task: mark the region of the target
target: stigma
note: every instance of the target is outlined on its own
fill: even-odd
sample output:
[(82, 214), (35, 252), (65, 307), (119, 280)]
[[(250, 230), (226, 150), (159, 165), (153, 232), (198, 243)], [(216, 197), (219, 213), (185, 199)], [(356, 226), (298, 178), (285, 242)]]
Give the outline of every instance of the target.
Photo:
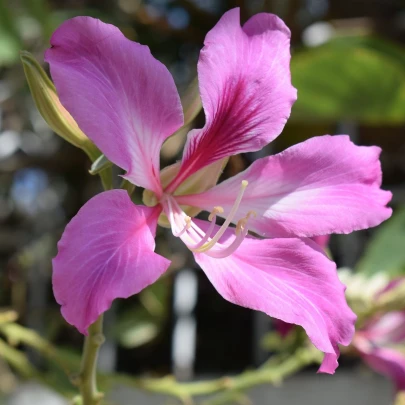
[(168, 195), (161, 202), (162, 205), (171, 225), (173, 235), (180, 238), (193, 253), (203, 253), (215, 258), (224, 258), (236, 251), (248, 234), (248, 223), (250, 218), (257, 216), (254, 211), (247, 212), (245, 216), (237, 221), (234, 230), (235, 234), (233, 238), (228, 238), (228, 243), (219, 242), (234, 221), (244, 194), (249, 182), (244, 179), (230, 211), (221, 227), (214, 233), (216, 226), (216, 219), (218, 214), (224, 214), (224, 209), (220, 206), (214, 207), (208, 217), (210, 223), (208, 227), (204, 232), (190, 217), (186, 215), (176, 201), (175, 197)]

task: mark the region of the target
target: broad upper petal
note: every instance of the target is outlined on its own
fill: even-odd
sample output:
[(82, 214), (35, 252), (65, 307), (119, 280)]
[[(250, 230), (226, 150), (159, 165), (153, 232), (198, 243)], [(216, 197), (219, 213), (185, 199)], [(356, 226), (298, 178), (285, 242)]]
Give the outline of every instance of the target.
[(45, 59), (50, 65), (51, 74), (61, 101), (76, 121), (81, 129), (100, 149), (111, 161), (127, 171), (127, 178), (135, 184), (160, 193), (159, 166), (159, 153), (162, 142), (183, 124), (182, 106), (172, 77), (166, 67), (151, 55), (148, 47), (128, 40), (117, 27), (89, 17), (77, 17), (63, 23), (54, 33), (51, 39), (51, 48), (46, 51)]
[[(337, 360), (339, 353), (337, 344), (349, 345), (354, 333), (354, 324), (356, 317), (347, 305), (344, 294), (345, 287), (340, 282), (337, 276), (335, 264), (326, 257), (318, 246), (312, 240), (286, 239), (257, 240), (248, 237), (232, 255), (222, 259), (214, 259), (204, 254), (195, 254), (196, 260), (219, 293), (228, 301), (242, 306), (261, 311), (284, 322), (301, 325), (317, 348), (325, 353), (325, 359), (319, 371), (333, 374), (338, 365)], [(230, 242), (234, 236), (229, 230), (222, 242)], [(198, 221), (199, 227), (203, 226), (202, 221)]]
[(168, 267), (170, 262), (154, 252), (155, 244), (154, 238), (159, 210), (142, 206), (137, 206), (132, 203), (126, 191), (122, 190), (114, 190), (99, 194), (85, 204), (67, 226), (61, 239), (58, 244), (58, 254), (53, 260), (53, 289), (56, 300), (62, 306), (61, 311), (67, 322), (73, 325), (83, 334), (87, 334), (87, 329), (100, 315), (108, 309), (115, 298), (126, 298), (137, 293), (157, 280)]
[(291, 84), (290, 69), (290, 31), (276, 15), (262, 13), (255, 15), (241, 28), (239, 9), (233, 9), (224, 14), (215, 27), (207, 34), (198, 64), (198, 74), (201, 97), (206, 118), (204, 129), (194, 130), (189, 133), (183, 156), (182, 167), (180, 175), (184, 177), (221, 158), (244, 152), (259, 150), (280, 134), (290, 114), (291, 108), (296, 99), (296, 91)]
[(249, 210), (256, 211), (257, 216), (249, 221), (249, 228), (263, 236), (270, 237), (288, 237), (295, 236), (304, 237), (338, 233), (345, 233), (376, 226), (391, 216), (392, 210), (385, 205), (391, 200), (391, 192), (380, 190), (382, 174), (379, 159), (380, 147), (355, 146), (347, 135), (315, 137), (291, 147), (280, 154), (257, 160), (245, 171), (201, 194), (177, 197), (179, 204), (197, 206), (209, 211), (215, 206), (222, 206), (227, 216), (244, 179), (249, 182), (235, 219), (243, 218)]

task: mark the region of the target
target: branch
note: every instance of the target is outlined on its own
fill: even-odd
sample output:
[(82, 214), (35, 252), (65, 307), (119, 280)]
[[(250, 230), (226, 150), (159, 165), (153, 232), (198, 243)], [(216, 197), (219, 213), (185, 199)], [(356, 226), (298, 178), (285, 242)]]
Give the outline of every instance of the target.
[[(179, 398), (184, 404), (193, 404), (193, 397), (217, 394), (212, 398), (206, 400), (202, 405), (218, 405), (237, 400), (242, 398), (242, 392), (255, 386), (263, 384), (271, 384), (276, 385), (286, 378), (292, 375), (308, 365), (321, 362), (324, 355), (312, 346), (299, 347), (292, 355), (285, 358), (285, 354), (275, 355), (261, 367), (255, 370), (249, 370), (239, 375), (210, 380), (185, 383), (178, 382), (171, 376), (160, 378), (135, 378), (121, 374), (99, 375), (102, 387), (107, 388), (114, 384), (119, 383), (129, 387), (135, 387), (150, 392), (168, 395)], [(101, 325), (101, 318), (89, 328), (89, 334), (86, 338), (81, 373), (75, 377), (69, 372), (75, 367), (75, 362), (66, 358), (63, 353), (35, 332), (18, 324), (0, 324), (0, 330), (8, 340), (16, 344), (21, 343), (36, 349), (48, 360), (56, 363), (71, 376), (71, 380), (79, 385), (83, 399), (82, 405), (94, 405), (99, 404), (102, 396), (97, 390), (94, 378), (98, 349), (103, 340)]]
[(185, 383), (178, 382), (171, 376), (159, 379), (147, 379), (145, 378), (121, 380), (122, 384), (126, 382), (139, 388), (152, 392), (174, 396), (180, 399), (186, 404), (191, 404), (194, 396), (214, 394), (220, 394), (213, 398), (204, 402), (204, 405), (219, 405), (235, 399), (241, 392), (254, 386), (268, 383), (273, 384), (278, 384), (287, 377), (293, 374), (303, 368), (313, 363), (320, 363), (322, 360), (322, 353), (312, 346), (298, 348), (290, 357), (283, 360), (277, 364), (275, 359), (270, 363), (258, 369), (247, 371), (239, 375), (232, 377), (225, 377), (217, 379), (205, 381)]

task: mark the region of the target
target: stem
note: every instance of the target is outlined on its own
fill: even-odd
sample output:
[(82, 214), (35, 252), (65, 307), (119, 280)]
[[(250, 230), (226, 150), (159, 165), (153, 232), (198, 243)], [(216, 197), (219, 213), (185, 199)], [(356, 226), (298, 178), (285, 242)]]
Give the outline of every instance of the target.
[[(211, 395), (215, 395), (201, 404), (208, 405), (221, 405), (230, 401), (235, 401), (242, 392), (260, 384), (278, 384), (283, 380), (303, 368), (314, 363), (321, 363), (323, 354), (313, 347), (309, 345), (297, 349), (294, 353), (287, 357), (283, 354), (275, 355), (258, 369), (247, 371), (239, 375), (211, 380), (184, 383), (176, 381), (173, 377), (169, 376), (162, 378), (135, 378), (120, 374), (101, 375), (103, 384), (107, 389), (117, 384), (129, 387), (135, 387), (150, 392), (174, 396), (186, 403), (191, 404), (193, 397)], [(86, 339), (85, 348), (82, 363), (82, 378), (79, 374), (75, 379), (80, 388), (83, 399), (81, 405), (99, 405), (102, 395), (97, 391), (95, 379), (95, 368), (98, 349), (103, 339), (101, 332), (101, 318), (89, 328), (89, 335)], [(20, 325), (12, 323), (0, 323), (0, 331), (8, 340), (17, 344), (21, 343), (38, 351), (50, 361), (54, 362), (68, 374), (77, 367), (75, 359), (65, 356), (49, 343), (35, 332)], [(94, 344), (87, 343), (91, 336), (96, 337)], [(9, 347), (2, 352), (0, 344), (0, 354), (8, 353)], [(83, 392), (90, 388), (89, 396)], [(29, 370), (29, 366), (25, 366), (24, 371)], [(86, 384), (86, 369), (88, 378)], [(395, 405), (405, 405), (399, 403)]]
[(303, 368), (315, 362), (321, 362), (322, 354), (312, 347), (308, 347), (299, 349), (291, 356), (280, 363), (271, 367), (265, 367), (243, 373), (236, 377), (229, 379), (227, 390), (219, 393), (211, 399), (207, 400), (201, 404), (205, 405), (222, 405), (230, 402), (244, 391), (258, 385), (271, 383), (276, 385), (286, 378), (294, 374)]
[(219, 379), (187, 383), (180, 383), (170, 376), (159, 379), (152, 378), (130, 379), (127, 381), (146, 391), (175, 396), (187, 404), (191, 403), (194, 396), (217, 394), (213, 398), (209, 399), (202, 403), (204, 405), (217, 405), (226, 403), (233, 399), (242, 392), (257, 385), (264, 384), (278, 384), (284, 379), (305, 367), (313, 363), (321, 363), (323, 354), (311, 346), (298, 348), (296, 352), (287, 358), (281, 358), (279, 363), (274, 357), (274, 362), (266, 364), (255, 370), (247, 371), (239, 375), (231, 377), (224, 377)]
[(84, 344), (81, 367), (79, 378), (79, 387), (82, 398), (82, 405), (98, 405), (104, 395), (97, 390), (96, 373), (98, 353), (100, 347), (104, 341), (104, 337), (102, 328), (103, 320), (103, 315), (102, 315), (89, 327), (88, 336), (85, 337)]
[[(81, 404), (84, 405), (99, 405), (103, 397), (103, 393), (99, 392), (97, 388), (97, 363), (99, 348), (104, 342), (105, 338), (103, 334), (103, 314), (101, 314), (97, 320), (88, 328), (88, 336), (85, 336), (80, 372), (77, 380), (82, 399)], [(112, 169), (109, 167), (99, 173), (100, 178), (105, 191), (109, 190), (113, 188), (112, 181)], [(83, 148), (83, 149), (89, 157), (93, 163), (99, 156), (100, 152), (91, 142)]]
[[(107, 168), (100, 172), (99, 175), (103, 188), (105, 191), (110, 190), (113, 188), (112, 179), (112, 169), (111, 167), (107, 167)], [(92, 163), (93, 162), (98, 158), (99, 158), (101, 152), (96, 148), (94, 144), (90, 143), (83, 146), (83, 150), (87, 155), (90, 159)]]
[(123, 189), (127, 191), (129, 195), (130, 196), (131, 196), (135, 189), (135, 185), (134, 185), (127, 180), (123, 180), (120, 186), (120, 189)]

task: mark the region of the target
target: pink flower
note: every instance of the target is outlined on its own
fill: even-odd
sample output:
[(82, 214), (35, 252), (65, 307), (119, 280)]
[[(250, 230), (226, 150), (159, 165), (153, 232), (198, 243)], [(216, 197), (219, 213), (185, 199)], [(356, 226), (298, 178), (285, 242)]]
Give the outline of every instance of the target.
[[(53, 35), (46, 56), (61, 101), (83, 130), (112, 162), (124, 169), (128, 180), (145, 189), (145, 206), (134, 205), (124, 190), (113, 190), (98, 195), (85, 204), (67, 227), (58, 246), (59, 252), (53, 262), (53, 289), (65, 319), (86, 335), (88, 326), (118, 298), (130, 297), (155, 281), (169, 266), (168, 260), (154, 253), (157, 222), (171, 226), (173, 235), (182, 239), (219, 293), (230, 302), (258, 310), (287, 322), (302, 325), (316, 347), (326, 353), (321, 371), (333, 373), (337, 366), (338, 344), (348, 345), (354, 333), (355, 316), (346, 304), (343, 286), (337, 278), (335, 266), (308, 237), (333, 233), (345, 233), (378, 225), (392, 214), (386, 206), (392, 194), (381, 190), (380, 148), (374, 147), (358, 147), (351, 143), (348, 136), (326, 136), (314, 138), (292, 147), (280, 154), (258, 160), (241, 174), (214, 186), (227, 157), (239, 153), (259, 150), (281, 133), (297, 95), (290, 82), (290, 31), (279, 18), (270, 14), (257, 14), (241, 27), (238, 8), (226, 13), (208, 34), (198, 64), (200, 91), (206, 118), (205, 127), (189, 133), (181, 162), (160, 172), (159, 153), (162, 143), (183, 124), (180, 100), (170, 73), (163, 65), (152, 57), (147, 47), (127, 40), (117, 28), (91, 18), (81, 17), (66, 21)], [(209, 222), (191, 218), (201, 210), (211, 212)], [(215, 224), (217, 215), (226, 219), (221, 228)], [(248, 229), (261, 237), (248, 236)]]
[(296, 325), (284, 322), (284, 321), (277, 319), (274, 320), (274, 325), (275, 329), (280, 336), (284, 338), (296, 327)]
[[(353, 346), (356, 348), (366, 364), (377, 372), (386, 376), (394, 382), (397, 391), (405, 391), (405, 311), (394, 311), (375, 317), (368, 322), (361, 330), (357, 331), (353, 340)], [(380, 294), (390, 290), (400, 283), (404, 282), (405, 278), (400, 278), (390, 283), (387, 287), (377, 295), (376, 300)]]
[(315, 236), (311, 239), (315, 242), (321, 247), (323, 248), (321, 249), (326, 249), (329, 243), (330, 239), (330, 235), (317, 235), (319, 236)]
[[(384, 375), (393, 381), (398, 391), (405, 391), (405, 354), (404, 350), (405, 344), (405, 312), (392, 312), (375, 319), (363, 329), (357, 332), (353, 341), (353, 345), (357, 348), (361, 356), (366, 364), (377, 372)], [(402, 345), (402, 350), (397, 346)]]

